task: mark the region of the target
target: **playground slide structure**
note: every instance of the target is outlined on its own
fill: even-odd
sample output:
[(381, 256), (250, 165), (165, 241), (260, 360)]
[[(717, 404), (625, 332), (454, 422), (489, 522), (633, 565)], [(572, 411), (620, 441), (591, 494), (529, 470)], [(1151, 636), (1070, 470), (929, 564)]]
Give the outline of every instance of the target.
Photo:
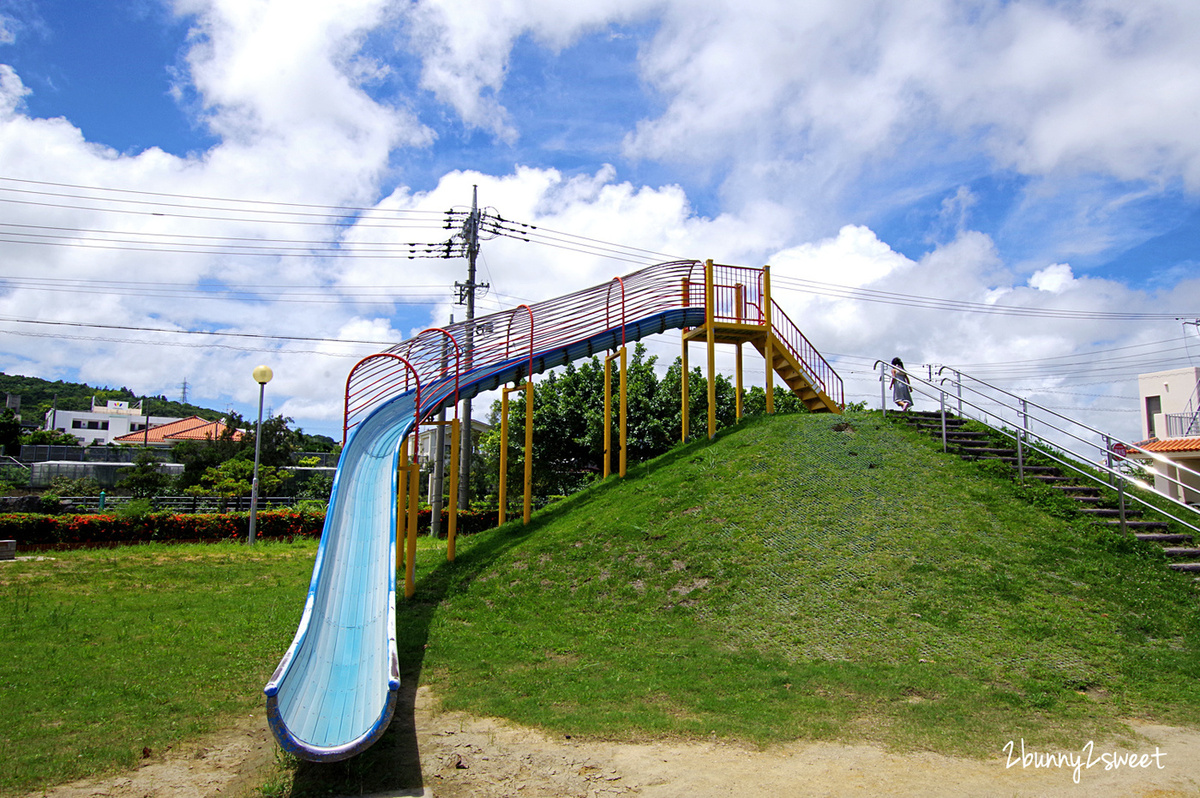
[(347, 380), (344, 441), (312, 577), (296, 635), (264, 690), (270, 727), (284, 750), (311, 761), (338, 761), (366, 749), (384, 733), (394, 713), (400, 682), (396, 634), (397, 475), (404, 438), (416, 435), (421, 422), (464, 399), (557, 366), (672, 329), (721, 328), (709, 341), (748, 342), (773, 354), (768, 363), (812, 409), (839, 412), (843, 402), (841, 380), (770, 298), (769, 271), (681, 261), (655, 265), (593, 288), (447, 327), (432, 329), (357, 364)]

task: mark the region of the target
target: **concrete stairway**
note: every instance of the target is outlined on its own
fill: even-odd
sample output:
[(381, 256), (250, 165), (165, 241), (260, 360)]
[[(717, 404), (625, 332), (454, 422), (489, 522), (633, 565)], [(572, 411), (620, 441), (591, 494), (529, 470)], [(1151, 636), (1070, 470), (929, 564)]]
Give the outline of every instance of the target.
[[(1122, 525), (1119, 508), (1106, 506), (1100, 486), (1083, 484), (1074, 476), (1066, 474), (1058, 466), (1032, 465), (1025, 464), (1022, 470), (1028, 478), (1036, 480), (1072, 499), (1080, 506), (1078, 511), (1119, 532)], [(1192, 534), (1170, 532), (1167, 522), (1142, 520), (1141, 511), (1125, 507), (1125, 527), (1141, 540), (1160, 544), (1171, 561), (1168, 566), (1174, 570), (1200, 573), (1200, 553)], [(946, 442), (948, 451), (968, 461), (996, 460), (1008, 464), (1015, 473), (1019, 467), (1016, 448), (996, 443), (984, 432), (964, 429), (965, 420), (952, 416), (946, 416)], [(888, 419), (905, 423), (940, 440), (942, 436), (942, 420), (938, 412), (888, 412)]]

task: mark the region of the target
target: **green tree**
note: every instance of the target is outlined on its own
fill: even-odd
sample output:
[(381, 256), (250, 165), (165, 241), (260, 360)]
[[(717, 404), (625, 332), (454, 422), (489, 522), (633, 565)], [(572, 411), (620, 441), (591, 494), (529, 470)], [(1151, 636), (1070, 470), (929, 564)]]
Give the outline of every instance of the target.
[[(603, 419), (604, 371), (602, 358), (594, 357), (578, 365), (570, 364), (535, 383), (533, 491), (538, 496), (564, 495), (578, 490), (603, 472)], [(660, 381), (656, 374), (656, 357), (647, 357), (644, 344), (634, 345), (627, 366), (627, 462), (631, 465), (664, 453), (679, 442), (681, 433), (681, 358), (677, 358)], [(509, 395), (508, 480), (512, 502), (520, 497), (524, 466), (524, 392)], [(478, 495), (498, 495), (500, 403), (495, 402), (489, 418), (493, 428), (480, 442), (484, 488)], [(689, 437), (694, 440), (707, 435), (707, 381), (698, 367), (689, 372)], [(736, 420), (736, 391), (725, 375), (716, 375), (716, 414), (719, 427), (732, 426)], [(619, 466), (619, 371), (615, 362), (610, 375), (612, 396), (611, 469), (615, 473)], [(756, 385), (743, 396), (743, 415), (765, 412), (765, 391)], [(804, 410), (803, 404), (784, 387), (775, 390), (775, 412)]]
[[(269, 417), (262, 422), (262, 443), (260, 455), (261, 464), (282, 468), (291, 464), (292, 455), (297, 449), (297, 444), (301, 438), (301, 432), (292, 430), (287, 426), (293, 422), (292, 418), (280, 415)], [(242, 440), (244, 450), (249, 452), (252, 458), (255, 448), (256, 425), (250, 424)]]
[(173, 459), (185, 467), (178, 479), (178, 487), (185, 492), (190, 488), (198, 486), (209, 468), (213, 468), (240, 455), (246, 450), (245, 438), (239, 439), (237, 430), (246, 424), (238, 414), (232, 412), (224, 421), (225, 431), (215, 439), (209, 438), (203, 441), (181, 441), (172, 448)]
[(125, 491), (135, 498), (150, 499), (167, 492), (174, 482), (171, 476), (159, 471), (159, 460), (152, 449), (144, 448), (139, 451), (135, 457), (133, 468), (129, 469), (126, 475), (115, 487)]
[(0, 417), (0, 451), (9, 456), (19, 456), (21, 432), (20, 424), (11, 408), (5, 408)]
[(23, 434), (20, 439), (21, 445), (43, 445), (66, 446), (80, 446), (80, 440), (76, 436), (56, 430), (43, 430), (39, 429)]
[[(225, 498), (236, 498), (251, 494), (254, 465), (252, 461), (243, 459), (232, 459), (224, 462), (217, 466), (207, 468), (199, 483), (184, 490), (190, 495), (216, 495)], [(259, 496), (274, 494), (282, 483), (282, 478), (274, 466), (259, 466)]]

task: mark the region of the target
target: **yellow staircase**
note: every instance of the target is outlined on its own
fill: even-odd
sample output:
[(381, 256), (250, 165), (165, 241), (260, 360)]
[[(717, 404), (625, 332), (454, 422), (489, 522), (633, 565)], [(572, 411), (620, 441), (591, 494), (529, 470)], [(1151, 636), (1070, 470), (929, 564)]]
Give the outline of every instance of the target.
[[(782, 378), (789, 388), (804, 404), (811, 412), (829, 412), (840, 414), (843, 408), (825, 393), (814, 386), (810, 381), (797, 357), (772, 333), (771, 362), (773, 370)], [(760, 354), (766, 359), (766, 336), (760, 336), (751, 341)]]

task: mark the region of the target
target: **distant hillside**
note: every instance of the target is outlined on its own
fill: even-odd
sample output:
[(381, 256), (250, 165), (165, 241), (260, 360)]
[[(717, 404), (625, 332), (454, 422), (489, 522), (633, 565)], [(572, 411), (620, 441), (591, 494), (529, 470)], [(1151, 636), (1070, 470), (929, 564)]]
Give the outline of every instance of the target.
[(84, 384), (61, 381), (49, 381), (38, 378), (0, 373), (0, 393), (20, 395), (23, 421), (30, 422), (43, 418), (54, 404), (56, 396), (58, 410), (85, 411), (90, 410), (93, 396), (99, 405), (110, 399), (128, 401), (135, 404), (143, 399), (148, 400), (146, 407), (153, 415), (179, 417), (195, 415), (210, 420), (217, 420), (225, 416), (223, 412), (190, 404), (172, 401), (161, 395), (145, 397), (136, 394), (128, 388), (97, 387)]

